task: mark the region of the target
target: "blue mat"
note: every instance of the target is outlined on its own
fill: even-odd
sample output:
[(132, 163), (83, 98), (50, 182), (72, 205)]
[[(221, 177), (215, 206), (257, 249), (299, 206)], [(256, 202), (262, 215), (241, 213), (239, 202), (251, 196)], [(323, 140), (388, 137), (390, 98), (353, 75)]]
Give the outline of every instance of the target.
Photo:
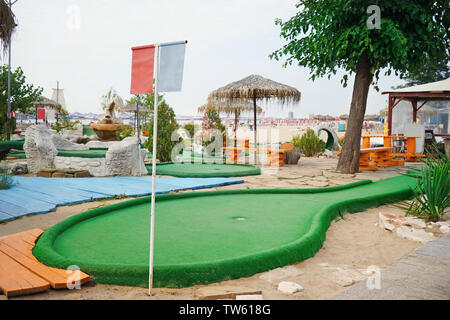
[[(31, 177), (18, 177), (14, 177), (15, 186), (8, 190), (0, 190), (0, 221), (6, 221), (27, 215), (44, 213), (52, 211), (58, 206), (73, 204), (117, 196), (118, 195), (124, 195), (132, 197), (150, 195), (151, 191), (152, 177), (120, 177), (98, 178), (53, 178)], [(192, 189), (199, 189), (232, 184), (243, 183), (244, 180), (225, 178), (157, 178), (156, 183), (156, 194), (168, 193), (175, 190)]]

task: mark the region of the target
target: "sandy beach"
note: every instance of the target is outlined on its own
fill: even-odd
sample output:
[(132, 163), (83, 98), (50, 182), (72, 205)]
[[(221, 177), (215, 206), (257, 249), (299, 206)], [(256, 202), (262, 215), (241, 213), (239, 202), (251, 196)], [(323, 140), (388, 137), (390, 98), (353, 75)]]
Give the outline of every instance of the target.
[[(154, 295), (149, 297), (145, 288), (98, 284), (85, 286), (80, 290), (50, 290), (44, 293), (14, 298), (11, 299), (165, 299), (196, 299), (200, 288), (220, 288), (224, 286), (244, 287), (262, 291), (263, 299), (329, 299), (348, 287), (349, 283), (343, 283), (342, 278), (349, 279), (353, 282), (362, 281), (368, 277), (365, 272), (369, 266), (376, 266), (383, 270), (407, 255), (423, 244), (419, 242), (403, 239), (394, 234), (377, 226), (379, 213), (404, 215), (403, 211), (392, 205), (386, 205), (353, 214), (346, 214), (344, 218), (333, 221), (327, 232), (324, 245), (313, 258), (281, 268), (244, 278), (206, 285), (199, 285), (187, 288), (175, 289), (160, 288), (154, 289)], [(402, 172), (418, 165), (413, 163), (405, 167), (394, 167), (381, 169), (376, 172), (365, 172), (352, 175), (345, 175), (334, 173), (337, 159), (322, 157), (318, 158), (302, 158), (298, 165), (290, 165), (276, 169), (263, 166), (261, 176), (243, 177), (246, 183), (208, 189), (213, 190), (257, 188), (297, 188), (324, 185), (332, 186), (367, 179), (377, 180), (398, 175)], [(24, 217), (16, 220), (0, 224), (0, 237), (34, 228), (46, 229), (70, 216), (95, 208), (127, 200), (121, 199), (98, 201), (69, 206), (58, 207), (56, 211), (44, 214)], [(293, 281), (301, 285), (305, 290), (294, 294), (284, 294), (277, 290), (277, 284), (281, 281)]]

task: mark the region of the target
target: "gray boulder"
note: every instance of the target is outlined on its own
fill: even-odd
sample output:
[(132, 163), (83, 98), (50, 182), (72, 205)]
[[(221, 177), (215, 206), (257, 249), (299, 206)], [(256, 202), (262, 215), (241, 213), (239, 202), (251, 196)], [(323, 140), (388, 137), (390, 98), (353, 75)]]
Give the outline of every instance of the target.
[(295, 147), (294, 147), (292, 151), (286, 153), (285, 162), (285, 164), (298, 164), (299, 161), (301, 156), (301, 152), (299, 148)]
[(72, 142), (68, 140), (57, 134), (55, 134), (51, 136), (52, 140), (52, 141), (58, 150), (87, 150), (90, 148), (84, 144), (80, 144)]
[(58, 151), (52, 140), (52, 135), (56, 134), (56, 131), (49, 129), (44, 125), (33, 125), (28, 127), (25, 133), (25, 139), (24, 150), (26, 155), (29, 172), (34, 173), (45, 169), (54, 168), (54, 160), (58, 152)]

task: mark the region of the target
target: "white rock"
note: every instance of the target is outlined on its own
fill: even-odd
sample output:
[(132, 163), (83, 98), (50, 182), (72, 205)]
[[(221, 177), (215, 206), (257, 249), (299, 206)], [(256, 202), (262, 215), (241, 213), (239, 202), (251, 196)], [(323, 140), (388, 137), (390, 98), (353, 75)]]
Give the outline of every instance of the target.
[(439, 229), (440, 232), (442, 233), (446, 233), (450, 232), (450, 227), (446, 225), (441, 225)]
[(111, 144), (107, 142), (97, 141), (90, 141), (86, 143), (86, 146), (89, 148), (108, 148), (110, 145)]
[(333, 278), (334, 282), (341, 286), (346, 287), (352, 285), (356, 282), (360, 281), (368, 277), (355, 270), (349, 270), (339, 269), (339, 270), (333, 273)]
[(419, 229), (424, 229), (426, 228), (426, 224), (422, 219), (416, 218), (406, 218), (401, 224), (406, 226), (410, 226)]
[(324, 156), (329, 157), (334, 157), (335, 155), (333, 152), (327, 149), (325, 149), (325, 151), (323, 153)]
[(278, 290), (286, 294), (293, 294), (304, 290), (304, 288), (300, 285), (294, 282), (285, 281), (281, 281), (278, 286)]
[(35, 173), (41, 170), (54, 168), (54, 159), (58, 152), (56, 147), (53, 143), (51, 137), (52, 135), (56, 134), (56, 131), (48, 129), (45, 125), (33, 125), (28, 127), (25, 133), (25, 137), (24, 150), (27, 158), (28, 172)]
[(441, 226), (446, 226), (450, 227), (450, 221), (439, 221), (435, 223), (438, 225)]
[(133, 176), (146, 175), (147, 171), (144, 162), (146, 150), (140, 148), (137, 137), (133, 136), (134, 137), (128, 137), (117, 143), (110, 145), (110, 146), (106, 154), (106, 168), (108, 175), (117, 176)]
[(434, 239), (433, 233), (429, 233), (422, 229), (418, 229), (412, 228), (405, 226), (400, 226), (396, 231), (398, 236), (399, 236), (406, 239), (419, 242), (426, 242), (430, 241)]
[(381, 212), (379, 213), (378, 226), (381, 228), (385, 229), (389, 231), (393, 231), (395, 229), (395, 225), (394, 225), (389, 222), (390, 220), (389, 218), (384, 215)]
[(58, 150), (87, 150), (89, 149), (86, 145), (82, 144), (78, 144), (70, 141), (64, 138), (58, 134), (55, 134), (51, 136), (51, 138), (53, 143)]

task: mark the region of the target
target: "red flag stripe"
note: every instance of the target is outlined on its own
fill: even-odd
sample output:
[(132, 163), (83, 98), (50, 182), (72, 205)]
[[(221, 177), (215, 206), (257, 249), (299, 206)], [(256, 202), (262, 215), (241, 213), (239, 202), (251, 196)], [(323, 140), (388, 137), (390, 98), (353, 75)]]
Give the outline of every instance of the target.
[(153, 81), (154, 65), (155, 45), (148, 45), (144, 46), (132, 47), (132, 66), (131, 81), (131, 85), (130, 94), (149, 94), (153, 93)]

